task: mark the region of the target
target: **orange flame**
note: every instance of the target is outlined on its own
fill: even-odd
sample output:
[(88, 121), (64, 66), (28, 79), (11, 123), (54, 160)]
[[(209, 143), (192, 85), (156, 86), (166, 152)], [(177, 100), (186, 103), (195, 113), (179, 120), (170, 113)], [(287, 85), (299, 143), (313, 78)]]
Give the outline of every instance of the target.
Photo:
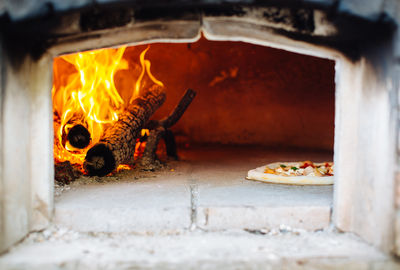
[(135, 85), (134, 91), (130, 100), (130, 104), (134, 99), (135, 97), (139, 96), (141, 85), (142, 79), (145, 73), (146, 71), (148, 75), (153, 82), (161, 86), (164, 86), (162, 82), (158, 80), (151, 74), (150, 69), (151, 64), (149, 60), (145, 60), (145, 55), (149, 48), (148, 46), (141, 54), (140, 57), (140, 62), (142, 67), (142, 71)]
[[(119, 113), (124, 110), (127, 105), (122, 98), (119, 90), (114, 83), (114, 75), (120, 70), (126, 70), (129, 66), (127, 61), (123, 57), (126, 46), (116, 49), (104, 49), (61, 56), (54, 62), (54, 81), (59, 80), (53, 86), (52, 93), (54, 110), (54, 114), (60, 118), (55, 123), (55, 142), (54, 153), (56, 161), (67, 161), (82, 164), (87, 150), (101, 139), (105, 127), (117, 121)], [(77, 149), (73, 147), (67, 142), (65, 142), (65, 136), (72, 127), (78, 124), (85, 126), (90, 133), (91, 139), (89, 146), (84, 149)], [(153, 83), (163, 86), (163, 84), (152, 75), (150, 71), (150, 61), (145, 59), (145, 55), (149, 47), (140, 54), (141, 74), (132, 87), (133, 90), (129, 102), (131, 102), (139, 96), (143, 83), (143, 78), (145, 74), (150, 78)], [(68, 63), (74, 67), (74, 70), (63, 73)]]

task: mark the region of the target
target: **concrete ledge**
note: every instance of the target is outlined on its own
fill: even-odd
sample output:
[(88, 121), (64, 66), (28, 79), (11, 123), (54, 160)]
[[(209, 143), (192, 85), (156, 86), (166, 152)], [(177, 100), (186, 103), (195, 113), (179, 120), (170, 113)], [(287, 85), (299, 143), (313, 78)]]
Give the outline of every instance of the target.
[(218, 269), (318, 269), (375, 270), (381, 269), (390, 270), (399, 269), (399, 265), (374, 248), (352, 235), (323, 232), (317, 233), (286, 233), (275, 235), (258, 235), (241, 231), (235, 231), (214, 233), (194, 232), (183, 231), (176, 234), (143, 235), (123, 234), (84, 234), (57, 228), (33, 234), (7, 254), (0, 258), (0, 269), (4, 270), (33, 269), (31, 270), (64, 269), (74, 270), (79, 269)]

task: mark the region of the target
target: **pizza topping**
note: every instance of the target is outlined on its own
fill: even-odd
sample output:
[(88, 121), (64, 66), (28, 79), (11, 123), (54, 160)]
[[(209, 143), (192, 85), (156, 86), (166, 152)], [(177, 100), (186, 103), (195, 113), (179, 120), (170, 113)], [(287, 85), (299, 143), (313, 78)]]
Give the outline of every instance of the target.
[(305, 162), (293, 163), (288, 163), (288, 165), (283, 164), (275, 165), (274, 168), (266, 167), (264, 172), (270, 174), (285, 176), (314, 176), (318, 177), (327, 176), (332, 176), (334, 171), (332, 162), (318, 163), (314, 163), (310, 161), (303, 161)]
[(274, 174), (275, 174), (275, 171), (272, 169), (266, 168), (265, 173)]
[(315, 167), (313, 163), (314, 162), (308, 161), (304, 161), (302, 165), (301, 164), (300, 168), (305, 168), (309, 166), (313, 167), (314, 168)]
[(309, 175), (314, 172), (314, 168), (310, 166), (307, 166), (304, 170), (305, 175)]

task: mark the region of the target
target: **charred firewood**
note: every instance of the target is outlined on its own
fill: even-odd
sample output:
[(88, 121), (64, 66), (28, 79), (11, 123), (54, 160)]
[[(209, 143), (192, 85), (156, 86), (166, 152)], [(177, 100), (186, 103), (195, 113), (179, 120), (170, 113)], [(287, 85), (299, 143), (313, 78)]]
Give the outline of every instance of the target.
[(166, 147), (166, 152), (167, 156), (174, 158), (176, 160), (178, 159), (176, 143), (174, 134), (170, 129), (166, 129), (164, 134), (163, 137)]
[(160, 126), (161, 126), (167, 129), (171, 127), (180, 119), (187, 108), (191, 103), (196, 95), (195, 91), (191, 89), (188, 89), (184, 94), (182, 97), (180, 101), (171, 114), (165, 118), (161, 120), (152, 120), (147, 123), (146, 128), (149, 129), (154, 129)]
[(142, 156), (138, 164), (141, 170), (148, 171), (152, 171), (159, 167), (160, 166), (159, 162), (157, 162), (156, 152), (159, 141), (165, 132), (165, 128), (161, 126), (159, 126), (154, 129), (150, 130), (149, 136), (147, 138), (146, 142), (146, 146)]
[(74, 181), (80, 176), (83, 174), (77, 169), (78, 168), (73, 167), (69, 161), (63, 161), (65, 162), (60, 162), (55, 164), (55, 180), (58, 184), (63, 185), (69, 184)]
[(119, 115), (119, 120), (105, 131), (102, 139), (88, 151), (85, 158), (84, 167), (87, 173), (92, 176), (104, 176), (111, 172), (119, 165), (129, 163), (134, 155), (136, 140), (139, 136), (141, 131), (152, 115), (163, 103), (165, 99), (165, 93), (160, 86), (156, 85), (149, 90), (145, 95), (134, 100), (133, 103), (128, 106), (125, 112)]
[(89, 132), (83, 125), (79, 124), (71, 128), (68, 133), (67, 138), (71, 146), (76, 147), (74, 148), (82, 149), (86, 148), (89, 144), (91, 140), (91, 137)]
[(175, 140), (173, 134), (169, 129), (172, 126), (180, 119), (196, 95), (195, 91), (189, 88), (185, 93), (181, 99), (179, 103), (172, 113), (167, 117), (161, 120), (157, 121), (150, 121), (146, 127), (150, 129), (150, 133), (147, 139), (146, 147), (140, 162), (141, 168), (148, 170), (152, 170), (157, 167), (156, 160), (156, 152), (159, 141), (162, 137), (165, 139), (167, 151), (167, 155), (172, 157), (177, 158), (177, 154)]
[(176, 124), (176, 122), (180, 119), (187, 108), (191, 103), (196, 95), (195, 91), (191, 89), (188, 89), (184, 94), (181, 99), (180, 101), (172, 113), (167, 117), (159, 121), (159, 125), (162, 126), (167, 129), (171, 127)]

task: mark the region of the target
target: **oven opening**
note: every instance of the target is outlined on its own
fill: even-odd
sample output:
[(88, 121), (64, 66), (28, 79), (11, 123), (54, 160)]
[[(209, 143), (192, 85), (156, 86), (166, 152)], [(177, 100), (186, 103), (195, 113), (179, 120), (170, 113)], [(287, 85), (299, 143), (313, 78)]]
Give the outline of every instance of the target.
[[(309, 162), (320, 163), (333, 162), (335, 99), (335, 61), (242, 42), (210, 41), (203, 37), (193, 43), (158, 43), (115, 48), (64, 55), (54, 59), (53, 72), (54, 152), (56, 189), (55, 222), (77, 230), (90, 231), (152, 231), (197, 228), (208, 230), (243, 229), (249, 230), (302, 229), (313, 231), (329, 227), (331, 216), (333, 185), (291, 185), (246, 179), (249, 171), (267, 164), (276, 163), (284, 170), (273, 174), (302, 176), (297, 169), (305, 170), (299, 166), (285, 171), (286, 162)], [(171, 119), (177, 111), (180, 115), (172, 125), (165, 125), (165, 119)]]

